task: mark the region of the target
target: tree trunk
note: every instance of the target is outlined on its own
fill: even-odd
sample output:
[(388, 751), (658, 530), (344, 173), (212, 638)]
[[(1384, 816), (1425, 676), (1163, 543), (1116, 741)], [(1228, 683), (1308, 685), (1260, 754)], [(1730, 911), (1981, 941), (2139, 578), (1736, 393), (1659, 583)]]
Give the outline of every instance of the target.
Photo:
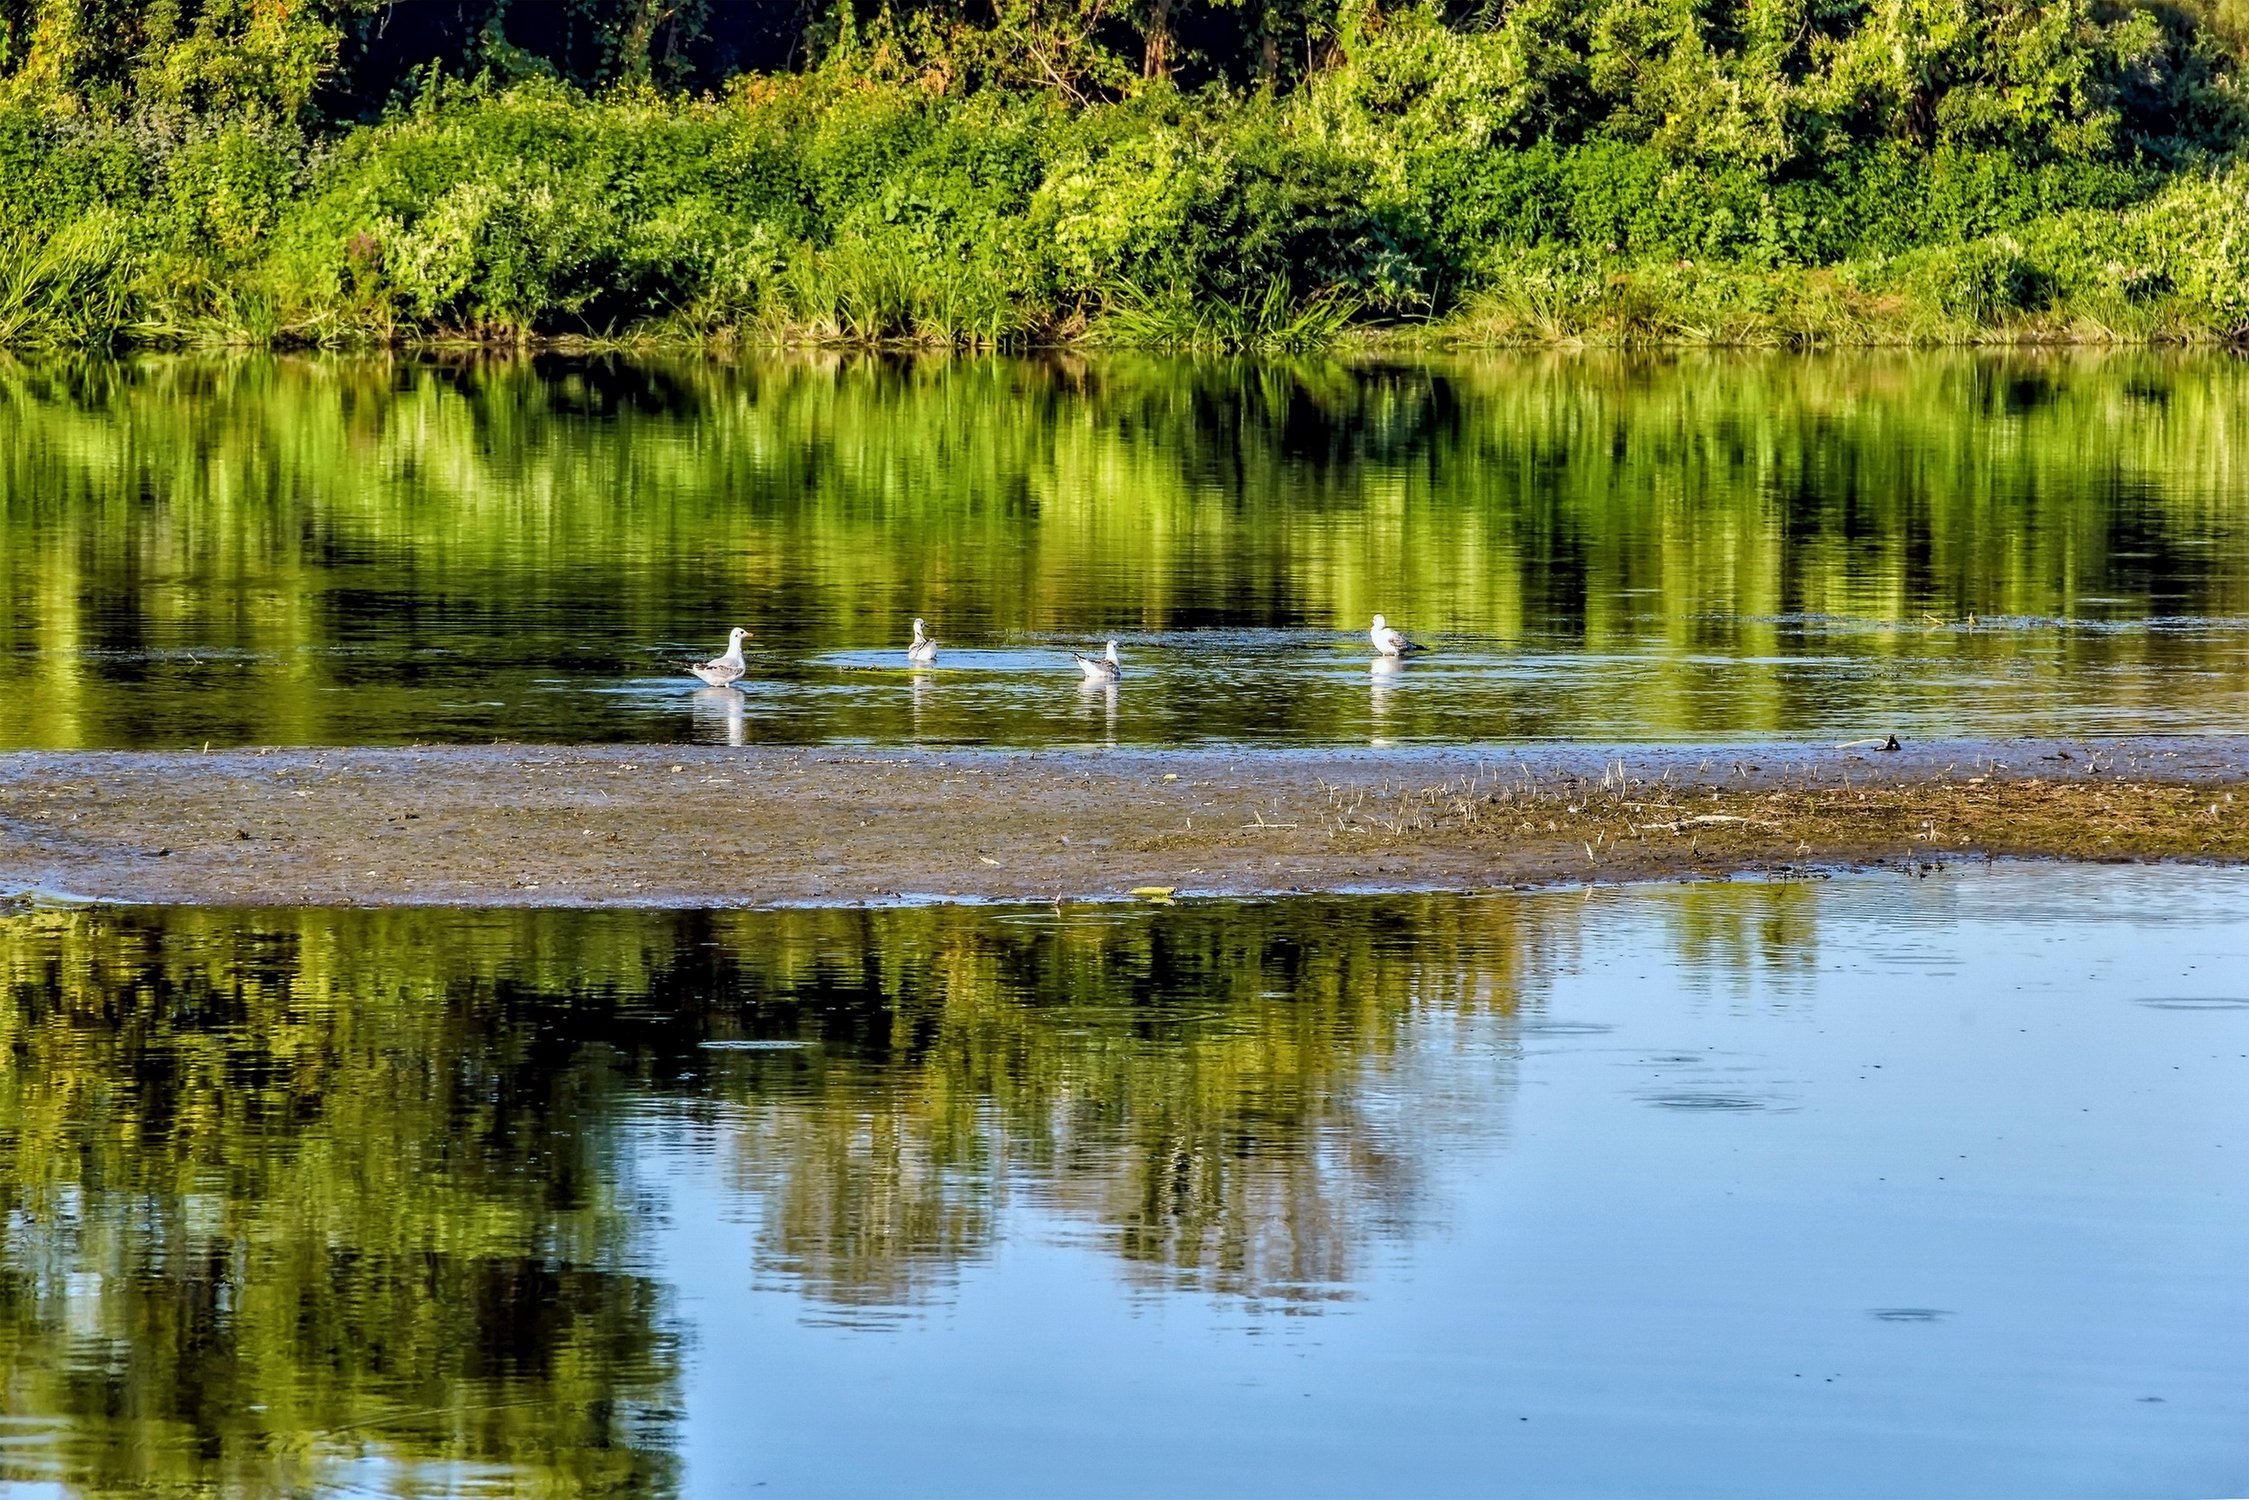
[(1171, 0), (1153, 0), (1144, 46), (1143, 74), (1146, 79), (1168, 78), (1170, 45), (1169, 18)]

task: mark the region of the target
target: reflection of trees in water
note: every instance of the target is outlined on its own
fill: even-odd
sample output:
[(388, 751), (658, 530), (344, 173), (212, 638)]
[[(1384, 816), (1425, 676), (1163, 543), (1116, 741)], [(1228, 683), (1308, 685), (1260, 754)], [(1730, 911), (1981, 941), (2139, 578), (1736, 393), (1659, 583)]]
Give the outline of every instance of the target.
[[(305, 1476), (366, 1453), (398, 1467), (488, 1464), (535, 1486), (668, 1487), (679, 1356), (631, 1162), (655, 1129), (714, 1147), (757, 1220), (759, 1268), (835, 1314), (860, 1319), (936, 1296), (1025, 1204), (1111, 1252), (1129, 1280), (1305, 1308), (1347, 1293), (1371, 1248), (1429, 1223), (1433, 1163), (1500, 1128), (1514, 1074), (1517, 1018), (1606, 922), (1620, 919), (1702, 969), (1789, 975), (1816, 938), (1814, 895), (1803, 887), (1723, 885), (1652, 894), (1626, 913), (1609, 897), (1319, 899), (1069, 912), (943, 909), (750, 913), (34, 912), (0, 918), (0, 1357), (13, 1414), (67, 1419), (70, 1434), (35, 1455), (99, 1489), (189, 1482), (219, 1473)], [(712, 1050), (706, 1040), (788, 1043), (768, 1050)], [(29, 1473), (27, 1449), (8, 1449), (0, 1474)]]
[(1148, 1280), (1295, 1302), (1336, 1295), (1368, 1240), (1400, 1233), (1423, 1212), (1426, 1159), (1451, 1133), (1490, 1128), (1490, 1099), (1447, 1118), (1424, 1109), (1404, 1118), (1369, 1103), (1395, 1090), (1403, 1053), (1444, 1042), (1446, 1022), (1476, 1015), (1504, 1025), (1517, 1009), (1522, 972), (1558, 935), (1515, 902), (1332, 903), (1307, 901), (1079, 918), (903, 912), (883, 916), (880, 969), (855, 932), (835, 932), (782, 960), (743, 934), (742, 1023), (821, 1043), (813, 1053), (726, 1053), (714, 1090), (740, 1102), (722, 1122), (737, 1182), (759, 1203), (767, 1267), (835, 1303), (887, 1305), (916, 1299), (991, 1242), (1010, 1199), (1020, 1198), (1081, 1224)]
[(1134, 1280), (1300, 1304), (1338, 1295), (1358, 1273), (1366, 1247), (1426, 1222), (1431, 1155), (1493, 1130), (1512, 1080), (1513, 1021), (1593, 929), (1620, 916), (1664, 934), (1661, 950), (1706, 977), (1788, 994), (1816, 952), (1816, 888), (1722, 883), (1616, 897), (1320, 899), (1059, 915), (933, 909), (710, 917), (713, 965), (657, 1003), (664, 1010), (723, 995), (688, 1031), (807, 1044), (804, 1050), (701, 1053), (711, 1128), (760, 1214), (763, 1267), (833, 1305), (880, 1309), (929, 1297), (994, 1240), (1011, 1201), (1034, 1203), (1114, 1250)]
[(1727, 882), (1688, 885), (1666, 893), (1661, 905), (1668, 940), (1665, 946), (1690, 983), (1747, 993), (1752, 986), (1777, 999), (1805, 993), (1819, 964), (1818, 921), (1820, 894), (1814, 882), (1774, 881), (1745, 886)]
[(336, 1463), (375, 1455), (407, 1477), (426, 1465), (500, 1464), (529, 1488), (666, 1487), (673, 1473), (666, 1414), (677, 1402), (676, 1340), (663, 1324), (659, 1285), (634, 1269), (629, 1188), (601, 1114), (613, 1089), (594, 1043), (613, 1022), (612, 1010), (447, 976), (443, 921), (320, 915), (71, 913), (0, 919), (0, 1356), (13, 1413), (68, 1418), (70, 1431), (40, 1458), (93, 1489), (212, 1482), (290, 1489)]
[[(443, 683), (480, 699), (526, 693), (559, 670), (616, 677), (659, 670), (658, 643), (708, 643), (714, 621), (856, 648), (893, 645), (905, 619), (942, 593), (941, 633), (960, 644), (1123, 621), (1137, 628), (1360, 626), (1376, 608), (1425, 629), (1676, 655), (1634, 712), (1663, 732), (1789, 730), (1821, 687), (1771, 659), (1819, 649), (1783, 621), (1813, 615), (1918, 626), (1925, 610), (1944, 616), (2249, 615), (2249, 571), (2236, 440), (2249, 374), (2222, 357), (2014, 350), (1982, 355), (1484, 359), (1412, 365), (1148, 359), (906, 360), (828, 356), (750, 362), (247, 360), (0, 365), (0, 544), (11, 608), (0, 612), (0, 692), (35, 692), (41, 720), (17, 742), (134, 738), (108, 687), (177, 684), (196, 737), (325, 742), (359, 707), (332, 687)], [(2202, 665), (2238, 688), (2238, 662), (2182, 631), (2053, 634), (2026, 628), (1975, 637), (1978, 662), (2079, 675), (2093, 664)], [(1337, 735), (1336, 705), (1309, 696), (1276, 700), (1234, 731)], [(1908, 661), (1960, 643), (1898, 629), (1854, 636), (1855, 650)], [(1694, 653), (1738, 656), (1715, 707)], [(1597, 674), (1556, 715), (1585, 714), (1612, 685)], [(898, 732), (879, 717), (834, 732)]]

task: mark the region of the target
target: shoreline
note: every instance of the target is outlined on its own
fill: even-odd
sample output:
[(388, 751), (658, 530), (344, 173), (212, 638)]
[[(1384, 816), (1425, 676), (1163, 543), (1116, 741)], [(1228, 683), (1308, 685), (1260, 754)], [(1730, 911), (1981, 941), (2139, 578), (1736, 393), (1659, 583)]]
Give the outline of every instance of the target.
[(1190, 897), (1495, 889), (1903, 867), (1924, 871), (1968, 858), (2249, 861), (2249, 736), (1922, 743), (1888, 754), (1869, 745), (1579, 746), (1052, 751), (603, 745), (0, 754), (0, 897), (208, 906), (721, 907), (1122, 900), (1151, 887)]
[[(559, 333), (495, 335), (446, 332), (336, 341), (278, 337), (269, 340), (127, 339), (110, 346), (118, 356), (269, 355), (355, 357), (696, 356), (715, 359), (793, 355), (1013, 357), (1109, 355), (1288, 359), (1302, 355), (1391, 357), (1526, 354), (1657, 355), (1706, 352), (1808, 355), (1883, 352), (2240, 350), (2249, 346), (2249, 327), (2187, 324), (2131, 335), (2079, 319), (1955, 328), (1877, 327), (1806, 334), (1778, 323), (1746, 325), (1733, 336), (1671, 336), (1590, 325), (1575, 332), (1494, 331), (1484, 319), (1429, 324), (1354, 325), (1310, 349), (1110, 340), (1099, 337), (966, 340), (949, 337), (831, 337), (802, 329), (746, 338), (739, 329), (697, 334), (653, 328), (609, 334)], [(83, 346), (0, 339), (0, 356), (20, 361), (92, 352)]]

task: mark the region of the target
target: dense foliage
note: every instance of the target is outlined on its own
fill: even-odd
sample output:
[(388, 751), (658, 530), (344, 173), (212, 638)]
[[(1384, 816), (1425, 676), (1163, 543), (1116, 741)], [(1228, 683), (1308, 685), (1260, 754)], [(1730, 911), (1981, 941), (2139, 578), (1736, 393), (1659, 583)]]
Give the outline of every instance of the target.
[(436, 336), (647, 335), (999, 341), (1320, 342), (1348, 322), (1445, 320), (1463, 337), (1785, 339), (2033, 333), (2223, 335), (2249, 324), (2249, 177), (2234, 164), (2246, 123), (2233, 12), (2088, 0), (1495, 0), (1477, 9), (1229, 0), (1001, 0), (805, 10), (711, 0), (394, 4), (365, 0), (0, 0), (0, 341), (324, 342)]

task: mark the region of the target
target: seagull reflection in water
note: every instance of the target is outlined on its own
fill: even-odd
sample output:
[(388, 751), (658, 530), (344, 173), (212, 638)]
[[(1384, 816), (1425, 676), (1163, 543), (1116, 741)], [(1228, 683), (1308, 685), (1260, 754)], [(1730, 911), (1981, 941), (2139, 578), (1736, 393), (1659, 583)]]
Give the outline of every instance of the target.
[(1373, 659), (1370, 666), (1370, 710), (1371, 726), (1370, 745), (1376, 748), (1388, 747), (1396, 742), (1385, 733), (1394, 707), (1393, 700), (1397, 688), (1409, 669), (1407, 658), (1384, 656)]
[(746, 733), (746, 701), (743, 694), (731, 687), (709, 687), (696, 690), (690, 696), (691, 711), (697, 739), (704, 742), (719, 742), (736, 747), (744, 746)]
[(918, 739), (924, 735), (924, 717), (929, 707), (933, 686), (931, 676), (927, 671), (913, 671), (910, 684), (910, 725), (912, 735)]
[(1116, 726), (1119, 692), (1117, 681), (1113, 678), (1105, 680), (1088, 677), (1080, 682), (1078, 688), (1081, 705), (1081, 717), (1089, 718), (1097, 704), (1102, 712), (1104, 744), (1113, 748), (1116, 744)]

